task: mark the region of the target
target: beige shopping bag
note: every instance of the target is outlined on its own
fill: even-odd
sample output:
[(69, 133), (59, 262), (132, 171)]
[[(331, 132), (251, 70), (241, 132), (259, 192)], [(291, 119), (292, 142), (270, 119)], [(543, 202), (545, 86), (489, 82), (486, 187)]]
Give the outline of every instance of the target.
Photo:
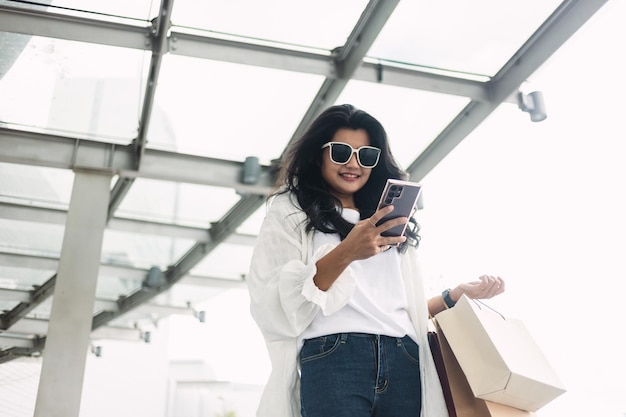
[(435, 319), (447, 341), (467, 380), (475, 397), (529, 411), (536, 411), (566, 391), (551, 365), (523, 323), (519, 319), (506, 318), (482, 304), (463, 295), (455, 306), (436, 315)]
[(535, 413), (480, 399), (475, 397), (463, 372), (440, 328), (435, 332), (429, 333), (429, 340), (432, 353), (440, 379), (450, 417), (535, 417)]

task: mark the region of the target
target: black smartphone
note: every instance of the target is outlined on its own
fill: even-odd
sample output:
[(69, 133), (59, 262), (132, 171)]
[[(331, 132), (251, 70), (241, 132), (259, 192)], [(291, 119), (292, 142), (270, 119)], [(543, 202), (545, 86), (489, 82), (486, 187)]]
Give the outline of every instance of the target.
[[(388, 179), (382, 194), (378, 205), (378, 209), (391, 205), (394, 205), (394, 210), (379, 221), (377, 225), (384, 223), (385, 221), (399, 217), (411, 217), (416, 207), (421, 191), (421, 184), (407, 181), (392, 179)], [(383, 236), (402, 236), (406, 229), (408, 222), (401, 225), (396, 226), (382, 233)]]

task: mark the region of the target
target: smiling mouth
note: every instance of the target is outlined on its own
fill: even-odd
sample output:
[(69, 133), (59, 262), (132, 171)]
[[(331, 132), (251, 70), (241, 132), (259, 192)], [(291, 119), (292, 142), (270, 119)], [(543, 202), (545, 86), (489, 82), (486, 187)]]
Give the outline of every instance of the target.
[(360, 177), (360, 175), (352, 173), (340, 173), (339, 175), (342, 177), (352, 179), (356, 179)]

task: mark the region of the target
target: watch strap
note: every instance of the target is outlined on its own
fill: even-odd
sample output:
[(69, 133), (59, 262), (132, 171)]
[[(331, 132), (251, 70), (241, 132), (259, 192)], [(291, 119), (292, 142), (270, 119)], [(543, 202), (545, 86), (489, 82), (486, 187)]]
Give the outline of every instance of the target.
[(456, 302), (453, 301), (450, 296), (450, 291), (452, 291), (448, 288), (442, 292), (442, 297), (447, 308), (451, 308), (455, 306)]

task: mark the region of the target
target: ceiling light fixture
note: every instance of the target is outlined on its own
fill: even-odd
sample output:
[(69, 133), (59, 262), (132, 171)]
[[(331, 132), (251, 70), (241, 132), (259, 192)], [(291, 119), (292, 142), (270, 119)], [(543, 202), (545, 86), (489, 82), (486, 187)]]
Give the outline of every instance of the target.
[(543, 93), (539, 91), (535, 91), (526, 95), (521, 92), (517, 94), (518, 105), (521, 110), (530, 114), (531, 121), (536, 122), (544, 121), (547, 117), (547, 115), (543, 98)]
[(250, 156), (245, 159), (243, 166), (242, 177), (242, 182), (245, 184), (257, 184), (260, 178), (261, 170), (261, 166), (259, 162), (259, 158), (254, 156)]

